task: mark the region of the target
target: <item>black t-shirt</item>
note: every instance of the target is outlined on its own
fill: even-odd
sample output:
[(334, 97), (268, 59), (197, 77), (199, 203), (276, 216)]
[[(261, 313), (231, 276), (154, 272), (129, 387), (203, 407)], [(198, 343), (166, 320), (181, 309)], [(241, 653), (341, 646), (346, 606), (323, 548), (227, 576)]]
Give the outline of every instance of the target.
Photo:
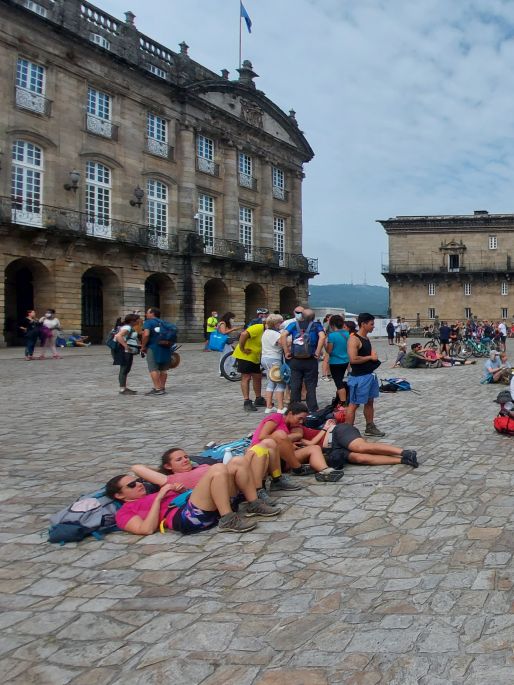
[(439, 334), (440, 340), (444, 342), (448, 342), (449, 341), (450, 333), (450, 327), (446, 326), (441, 326), (439, 330)]
[(27, 336), (32, 337), (37, 334), (40, 325), (37, 319), (30, 319), (29, 317), (25, 317), (20, 325), (22, 328), (26, 329), (25, 334)]

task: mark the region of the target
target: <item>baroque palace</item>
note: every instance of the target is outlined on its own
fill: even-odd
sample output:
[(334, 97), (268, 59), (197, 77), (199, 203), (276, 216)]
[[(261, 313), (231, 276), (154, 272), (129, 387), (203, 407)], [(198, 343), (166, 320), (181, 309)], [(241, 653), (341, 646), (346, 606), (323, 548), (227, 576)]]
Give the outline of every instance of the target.
[(514, 293), (514, 266), (512, 262), (514, 251), (514, 214), (490, 214), (486, 211), (476, 211), (471, 215), (441, 216), (400, 216), (380, 221), (389, 238), (389, 263), (382, 266), (382, 272), (390, 287), (390, 312), (393, 317), (400, 316), (424, 324), (439, 320), (463, 320), (475, 317), (497, 321), (511, 319), (514, 315), (513, 297)]
[(299, 301), (307, 301), (308, 279), (317, 274), (317, 260), (302, 255), (302, 167), (314, 154), (298, 126), (293, 109), (287, 115), (255, 87), (253, 65), (245, 60), (235, 81), (224, 68), (220, 76), (192, 60), (184, 42), (176, 53), (139, 32), (129, 11), (122, 22), (87, 2), (76, 0), (0, 0), (2, 18), (0, 63), (2, 96), (0, 105), (1, 149), (0, 196), (1, 266), (4, 273), (0, 303), (4, 313), (4, 343), (17, 343), (17, 324), (27, 309), (55, 308), (66, 331), (79, 330), (96, 342), (101, 341), (119, 315), (157, 305), (165, 318), (178, 322), (182, 340), (198, 340), (210, 310), (233, 311), (239, 320), (253, 318), (258, 305), (289, 314)]

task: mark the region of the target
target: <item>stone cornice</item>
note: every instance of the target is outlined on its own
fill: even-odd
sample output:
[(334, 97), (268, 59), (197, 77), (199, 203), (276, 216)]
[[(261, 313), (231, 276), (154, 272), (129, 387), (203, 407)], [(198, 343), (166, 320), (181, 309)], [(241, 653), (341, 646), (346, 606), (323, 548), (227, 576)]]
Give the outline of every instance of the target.
[(477, 215), (400, 216), (384, 220), (375, 220), (383, 226), (387, 234), (400, 233), (433, 233), (452, 232), (457, 231), (462, 232), (505, 231), (514, 231), (514, 214), (475, 214)]

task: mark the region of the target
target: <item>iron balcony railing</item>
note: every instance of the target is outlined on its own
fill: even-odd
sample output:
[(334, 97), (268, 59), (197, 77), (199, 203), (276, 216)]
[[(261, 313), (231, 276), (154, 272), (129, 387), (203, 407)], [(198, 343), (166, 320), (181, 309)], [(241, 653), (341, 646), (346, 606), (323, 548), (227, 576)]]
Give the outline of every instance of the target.
[(219, 178), (220, 172), (220, 168), (219, 164), (211, 160), (201, 157), (196, 156), (196, 170), (200, 172), (205, 173)]
[(136, 245), (142, 247), (155, 248), (177, 252), (178, 248), (178, 242), (177, 235), (165, 235), (162, 231), (146, 225), (115, 219), (107, 214), (94, 215), (89, 213), (43, 205), (35, 201), (22, 200), (18, 201), (7, 198), (0, 198), (0, 224), (5, 225), (13, 225), (25, 228), (34, 228), (52, 231), (57, 231), (63, 235), (88, 236), (95, 238)]
[(472, 262), (465, 261), (457, 266), (441, 265), (441, 263), (435, 263), (431, 262), (421, 263), (395, 262), (382, 264), (382, 274), (433, 274), (456, 273), (493, 273), (504, 272), (513, 270), (512, 263), (512, 259), (510, 255), (505, 255), (493, 260), (480, 260)]

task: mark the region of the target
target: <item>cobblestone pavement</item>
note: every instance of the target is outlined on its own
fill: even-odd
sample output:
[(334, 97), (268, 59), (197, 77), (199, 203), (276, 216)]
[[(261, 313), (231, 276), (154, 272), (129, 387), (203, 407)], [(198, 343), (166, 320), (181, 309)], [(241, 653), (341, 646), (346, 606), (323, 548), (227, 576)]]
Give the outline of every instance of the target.
[[(138, 460), (152, 464), (165, 447), (176, 443), (194, 451), (210, 438), (229, 439), (245, 433), (256, 424), (256, 416), (244, 415), (237, 385), (216, 377), (217, 353), (203, 354), (200, 345), (185, 345), (182, 365), (172, 374), (169, 395), (162, 397), (119, 397), (116, 392), (115, 373), (105, 349), (67, 350), (63, 360), (26, 363), (15, 349), (0, 351), (2, 395), (1, 588), (1, 651), (3, 682), (23, 683), (225, 685), (445, 684), (513, 684), (514, 478), (513, 441), (492, 431), (497, 388), (478, 385), (482, 362), (473, 367), (403, 372), (421, 394), (405, 393), (380, 397), (376, 420), (391, 442), (417, 449), (421, 465), (417, 472), (405, 467), (348, 467), (340, 484), (319, 484), (312, 478), (302, 479), (303, 491), (282, 498), (286, 506), (278, 520), (262, 522), (247, 535), (222, 534), (212, 531), (186, 538), (172, 533), (141, 538), (121, 533), (62, 547), (49, 545), (41, 535), (47, 516)], [(137, 359), (131, 385), (142, 390), (150, 388), (144, 364)], [(332, 384), (320, 383), (320, 398), (327, 401), (333, 393)], [(384, 363), (380, 376), (397, 375)], [(381, 342), (382, 359), (393, 350)]]

